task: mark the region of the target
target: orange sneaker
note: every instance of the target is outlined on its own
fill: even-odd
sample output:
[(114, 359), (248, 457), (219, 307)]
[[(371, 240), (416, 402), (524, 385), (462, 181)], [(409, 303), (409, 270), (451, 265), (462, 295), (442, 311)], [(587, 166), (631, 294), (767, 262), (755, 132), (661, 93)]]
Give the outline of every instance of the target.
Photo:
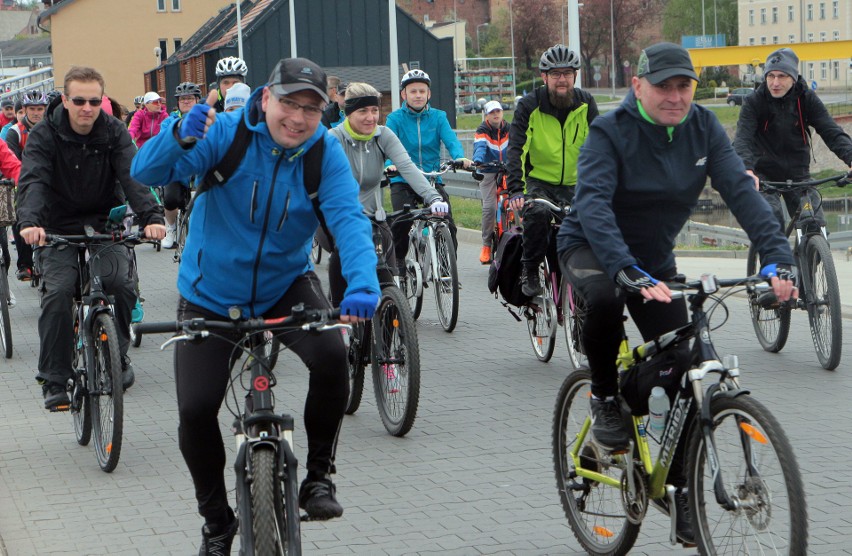
[(491, 247), (487, 246), (483, 246), (480, 255), (479, 259), (482, 265), (488, 265), (491, 261)]

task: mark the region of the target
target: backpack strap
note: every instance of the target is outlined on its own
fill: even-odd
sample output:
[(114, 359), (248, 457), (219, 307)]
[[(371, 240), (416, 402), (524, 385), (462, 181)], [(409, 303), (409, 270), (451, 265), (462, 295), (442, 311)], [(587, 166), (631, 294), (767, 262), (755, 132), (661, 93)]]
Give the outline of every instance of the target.
[(191, 198), (186, 208), (187, 215), (191, 212), (196, 198), (212, 187), (219, 186), (228, 181), (244, 158), (251, 141), (251, 131), (245, 122), (244, 118), (240, 118), (235, 135), (227, 151), (221, 160), (205, 174), (198, 187), (195, 196)]
[(331, 251), (335, 248), (334, 239), (328, 228), (323, 214), (320, 208), (320, 202), (318, 191), (321, 180), (322, 163), (324, 154), (324, 143), (325, 137), (324, 135), (303, 155), (303, 176), (304, 186), (312, 203), (317, 218), (323, 232), (329, 240)]

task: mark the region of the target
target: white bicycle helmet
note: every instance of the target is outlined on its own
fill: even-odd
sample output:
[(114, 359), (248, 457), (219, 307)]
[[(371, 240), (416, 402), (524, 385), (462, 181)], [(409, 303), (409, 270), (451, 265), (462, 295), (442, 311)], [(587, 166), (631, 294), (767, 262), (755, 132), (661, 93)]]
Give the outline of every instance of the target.
[(37, 90), (31, 90), (24, 93), (21, 99), (22, 106), (47, 106), (49, 102), (44, 92)]
[(141, 96), (138, 96), (134, 97), (133, 103), (136, 105), (139, 105), (143, 103), (143, 96), (139, 95)]
[(236, 57), (228, 57), (218, 60), (215, 71), (217, 78), (221, 78), (229, 76), (239, 76), (244, 78), (247, 74), (247, 66), (244, 60)]
[(564, 45), (560, 44), (556, 44), (545, 51), (541, 56), (539, 67), (540, 71), (545, 72), (555, 69), (571, 68), (576, 69), (580, 69), (580, 58), (575, 52)]
[(400, 87), (402, 91), (409, 84), (419, 82), (431, 87), (431, 81), (429, 75), (424, 71), (417, 69), (413, 69), (404, 74), (400, 82)]

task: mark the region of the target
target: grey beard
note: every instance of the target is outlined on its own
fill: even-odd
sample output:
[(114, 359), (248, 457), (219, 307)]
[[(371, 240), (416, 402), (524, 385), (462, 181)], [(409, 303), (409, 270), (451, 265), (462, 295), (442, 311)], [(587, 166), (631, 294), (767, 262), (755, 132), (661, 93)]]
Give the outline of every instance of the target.
[(549, 100), (552, 106), (557, 109), (568, 109), (574, 104), (574, 89), (570, 88), (567, 94), (558, 94), (548, 89)]

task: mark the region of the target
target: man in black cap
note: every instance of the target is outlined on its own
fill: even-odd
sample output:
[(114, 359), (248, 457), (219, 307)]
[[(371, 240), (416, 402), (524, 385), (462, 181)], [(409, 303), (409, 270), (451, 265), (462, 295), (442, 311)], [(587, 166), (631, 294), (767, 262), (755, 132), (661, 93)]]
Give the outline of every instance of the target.
[[(665, 282), (677, 273), (673, 251), (676, 237), (695, 206), (709, 176), (769, 266), (762, 271), (770, 279), (778, 299), (786, 300), (793, 294), (791, 249), (771, 217), (771, 211), (757, 192), (714, 113), (693, 102), (693, 82), (698, 79), (687, 51), (676, 44), (660, 43), (642, 50), (632, 87), (620, 107), (595, 119), (579, 155), (576, 194), (571, 213), (563, 220), (557, 239), (561, 270), (588, 306), (580, 340), (591, 370), (592, 439), (605, 450), (624, 450), (630, 440), (621, 417), (616, 359), (622, 336), (622, 314), (626, 304), (645, 341), (689, 322), (684, 299), (673, 300)], [(675, 487), (677, 534), (683, 543), (693, 543), (694, 537), (689, 516), (684, 459), (685, 442), (678, 443), (668, 478)], [(688, 361), (688, 345), (674, 352), (669, 368), (679, 377)]]
[[(134, 177), (147, 185), (162, 185), (194, 175), (209, 176), (247, 127), (244, 159), (252, 162), (239, 165), (230, 176), (198, 193), (178, 277), (178, 320), (200, 317), (222, 320), (237, 306), (244, 317), (285, 317), (298, 302), (313, 308), (330, 307), (309, 259), (310, 243), (319, 222), (306, 188), (309, 153), (322, 153), (314, 165), (321, 167), (318, 190), (319, 208), (340, 249), (343, 275), (348, 285), (340, 306), (342, 322), (370, 319), (380, 298), (370, 221), (363, 214), (358, 195), (359, 188), (339, 141), (319, 126), (327, 88), (325, 72), (310, 60), (290, 57), (277, 63), (266, 86), (255, 89), (244, 110), (220, 114), (205, 104), (197, 104), (183, 118), (166, 120), (161, 131), (138, 152), (131, 169)], [(204, 519), (201, 554), (228, 554), (238, 523), (228, 502), (224, 476), (226, 456), (217, 415), (229, 383), (229, 368), (237, 336), (231, 342), (217, 338), (177, 344), (174, 358), (179, 414), (179, 445), (195, 485), (200, 512)], [(318, 333), (291, 333), (280, 335), (280, 341), (302, 359), (311, 372), (304, 416), (308, 441), (307, 474), (300, 488), (300, 505), (313, 519), (327, 519), (343, 515), (330, 475), (334, 472), (336, 444), (348, 396), (347, 350), (337, 329)], [(310, 149), (324, 141), (322, 152)], [(233, 247), (237, 237), (241, 248)]]
[[(770, 54), (764, 66), (764, 81), (755, 92), (744, 100), (737, 126), (734, 148), (743, 160), (748, 173), (753, 177), (755, 187), (759, 187), (759, 180), (776, 181), (802, 181), (810, 179), (810, 161), (812, 149), (810, 128), (815, 129), (830, 150), (848, 166), (852, 165), (852, 140), (828, 113), (821, 100), (798, 73), (798, 58), (792, 49), (782, 48)], [(772, 209), (783, 229), (784, 219), (779, 193), (763, 194)], [(783, 195), (789, 215), (795, 214), (799, 206), (799, 193), (786, 191)], [(825, 225), (824, 216), (816, 192), (810, 192), (812, 205), (817, 208), (815, 216), (820, 225)]]

